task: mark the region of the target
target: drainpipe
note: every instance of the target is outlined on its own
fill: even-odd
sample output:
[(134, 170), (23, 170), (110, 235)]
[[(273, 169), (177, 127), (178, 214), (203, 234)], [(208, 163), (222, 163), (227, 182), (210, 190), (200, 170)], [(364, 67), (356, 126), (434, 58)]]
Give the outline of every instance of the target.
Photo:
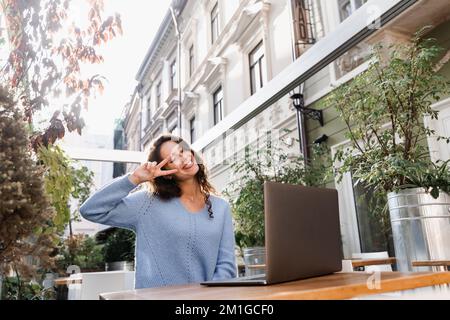
[[(303, 156), (304, 162), (307, 166), (309, 159), (309, 154), (307, 146), (308, 142), (307, 143), (306, 126), (304, 116), (301, 112), (297, 111), (297, 124), (299, 139), (299, 144), (300, 152)], [(290, 0), (290, 8), (289, 12), (291, 24), (291, 44), (292, 44), (291, 48), (292, 62), (293, 62), (297, 59), (296, 50), (295, 38), (294, 23), (295, 23), (294, 18), (294, 8), (295, 6), (293, 2), (297, 0)], [(303, 94), (304, 88), (304, 83), (301, 83), (298, 88), (293, 90), (292, 94), (297, 93)]]
[(182, 1), (173, 1), (169, 7), (174, 25), (175, 26), (175, 30), (177, 41), (177, 88), (178, 103), (177, 106), (177, 124), (179, 136), (181, 137), (183, 136), (182, 132), (182, 120), (181, 107), (182, 99), (181, 101), (182, 96), (181, 87), (181, 35), (177, 18), (180, 16), (183, 4)]
[[(136, 88), (135, 94), (137, 94), (139, 101), (139, 151), (143, 151), (143, 147), (142, 140), (143, 135), (142, 130), (143, 130), (142, 126), (143, 108), (143, 98), (144, 96), (142, 91), (143, 87), (143, 84), (141, 83), (140, 82)], [(133, 104), (133, 99), (131, 101)], [(132, 107), (131, 105), (130, 108)]]

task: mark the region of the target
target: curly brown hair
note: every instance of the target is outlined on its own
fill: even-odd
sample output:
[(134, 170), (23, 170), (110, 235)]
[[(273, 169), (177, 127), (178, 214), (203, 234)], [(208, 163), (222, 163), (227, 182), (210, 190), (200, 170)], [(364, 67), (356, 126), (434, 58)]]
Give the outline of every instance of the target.
[[(215, 189), (208, 180), (206, 168), (200, 156), (193, 150), (189, 146), (181, 137), (169, 134), (163, 134), (156, 138), (153, 142), (147, 159), (150, 163), (154, 161), (158, 163), (163, 160), (160, 151), (162, 144), (168, 141), (172, 141), (182, 145), (183, 149), (187, 149), (191, 151), (194, 156), (199, 168), (199, 169), (195, 176), (200, 187), (201, 192), (204, 197), (205, 203), (208, 207), (209, 217), (213, 219), (212, 205), (210, 199), (210, 194), (217, 194)], [(152, 182), (147, 182), (149, 189), (157, 196), (163, 200), (167, 200), (181, 196), (181, 190), (175, 178), (169, 179), (163, 176), (155, 178)]]

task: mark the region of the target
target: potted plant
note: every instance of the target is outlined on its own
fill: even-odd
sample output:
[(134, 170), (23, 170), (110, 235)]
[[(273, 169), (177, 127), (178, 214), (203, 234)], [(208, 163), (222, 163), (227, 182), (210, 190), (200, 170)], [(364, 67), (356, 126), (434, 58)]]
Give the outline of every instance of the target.
[(103, 249), (104, 260), (106, 264), (106, 271), (123, 270), (134, 270), (135, 246), (135, 234), (132, 230), (118, 228), (108, 229)]
[(60, 275), (66, 275), (67, 268), (72, 265), (80, 267), (81, 272), (93, 272), (104, 271), (104, 258), (102, 252), (102, 246), (97, 244), (94, 238), (83, 234), (78, 234), (65, 238), (59, 250), (59, 254), (56, 260), (57, 270)]
[(241, 255), (244, 259), (246, 275), (264, 273), (265, 255), (264, 202), (263, 195), (263, 185), (265, 181), (270, 181), (315, 186), (324, 185), (330, 174), (331, 161), (318, 161), (318, 158), (328, 154), (326, 147), (319, 145), (313, 146), (313, 158), (306, 167), (302, 157), (294, 154), (289, 147), (282, 148), (279, 143), (275, 144), (269, 142), (265, 149), (257, 148), (254, 154), (250, 154), (250, 149), (247, 145), (244, 158), (232, 164), (233, 181), (223, 193), (230, 199), (235, 225), (235, 239)]
[[(424, 116), (437, 120), (438, 112), (432, 109), (432, 103), (449, 94), (449, 83), (437, 73), (435, 66), (441, 50), (432, 39), (423, 39), (425, 28), (414, 35), (409, 44), (395, 44), (385, 48), (379, 45), (374, 48), (371, 63), (368, 70), (335, 90), (328, 99), (328, 103), (337, 108), (347, 128), (347, 134), (351, 147), (337, 152), (334, 160), (342, 165), (337, 170), (341, 175), (346, 172), (351, 172), (357, 183), (373, 189), (377, 198), (389, 198), (389, 206), (383, 206), (378, 216), (391, 224), (398, 269), (402, 271), (412, 270), (411, 261), (426, 259), (450, 259), (450, 247), (441, 241), (450, 240), (450, 229), (446, 228), (447, 220), (436, 218), (441, 215), (448, 215), (450, 183), (449, 161), (432, 162), (426, 143), (426, 136), (435, 136), (435, 132), (425, 125)], [(435, 236), (425, 229), (432, 228), (441, 233)], [(444, 139), (449, 143), (448, 137), (435, 137), (439, 139)], [(436, 219), (428, 219), (431, 215)], [(441, 255), (434, 255), (437, 251)]]

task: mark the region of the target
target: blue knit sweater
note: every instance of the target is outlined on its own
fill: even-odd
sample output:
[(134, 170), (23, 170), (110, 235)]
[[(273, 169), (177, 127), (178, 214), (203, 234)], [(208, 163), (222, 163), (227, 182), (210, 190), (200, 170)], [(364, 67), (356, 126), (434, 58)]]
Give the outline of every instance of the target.
[(136, 232), (136, 261), (135, 288), (159, 287), (169, 285), (176, 285), (236, 277), (236, 268), (234, 250), (234, 237), (230, 207), (227, 201), (221, 198), (211, 195), (212, 210), (215, 218), (209, 218), (207, 206), (197, 213), (191, 213), (186, 210), (179, 198), (164, 201), (144, 190), (129, 193), (137, 187), (129, 179), (127, 174), (115, 179), (92, 195), (80, 208), (81, 215), (88, 220), (103, 224), (130, 229)]

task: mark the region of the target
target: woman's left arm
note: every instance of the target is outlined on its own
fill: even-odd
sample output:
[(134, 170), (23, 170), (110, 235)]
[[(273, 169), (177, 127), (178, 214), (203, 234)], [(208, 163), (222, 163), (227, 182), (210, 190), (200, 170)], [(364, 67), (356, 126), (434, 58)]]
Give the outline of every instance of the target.
[(227, 202), (227, 208), (225, 213), (223, 230), (222, 237), (220, 243), (218, 257), (213, 277), (213, 280), (225, 279), (230, 278), (235, 278), (237, 275), (237, 270), (235, 256), (235, 238), (233, 228), (231, 210), (229, 205)]

